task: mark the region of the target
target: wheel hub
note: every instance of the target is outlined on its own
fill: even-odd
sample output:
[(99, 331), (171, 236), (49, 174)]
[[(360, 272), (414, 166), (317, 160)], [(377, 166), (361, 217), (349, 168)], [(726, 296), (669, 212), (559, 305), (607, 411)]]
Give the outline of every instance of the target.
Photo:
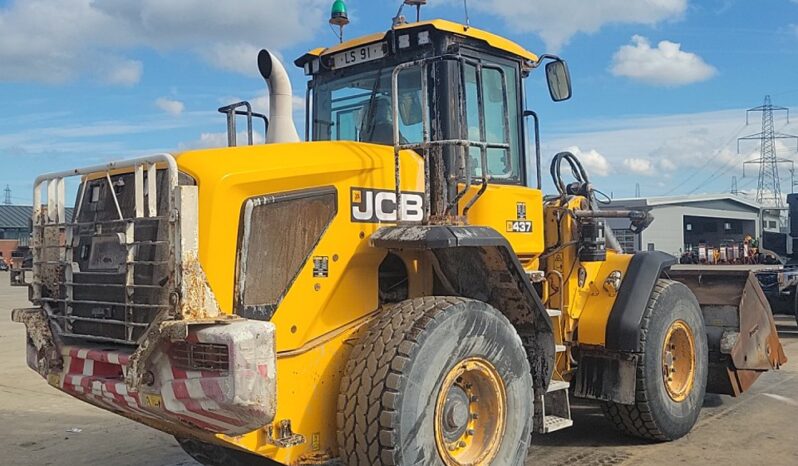
[(448, 466), (459, 466), (490, 463), (498, 452), (504, 431), (506, 411), (506, 395), (503, 381), (491, 363), (483, 358), (468, 358), (455, 365), (446, 375), (438, 395), (435, 413), (435, 429), (436, 447), (443, 462)]
[(444, 407), (444, 437), (447, 441), (452, 442), (458, 439), (464, 434), (471, 416), (469, 408), (469, 399), (464, 389), (458, 385), (454, 385), (449, 391)]
[(683, 320), (677, 320), (669, 327), (664, 340), (662, 358), (662, 367), (663, 381), (668, 395), (676, 402), (684, 401), (691, 392), (695, 376), (695, 340), (690, 328)]

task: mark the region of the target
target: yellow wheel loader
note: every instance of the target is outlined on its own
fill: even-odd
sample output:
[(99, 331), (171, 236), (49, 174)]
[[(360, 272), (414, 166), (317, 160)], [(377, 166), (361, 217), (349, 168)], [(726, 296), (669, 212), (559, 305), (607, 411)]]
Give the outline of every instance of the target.
[[(659, 252), (622, 253), (603, 219), (626, 216), (640, 229), (652, 220), (645, 212), (600, 210), (588, 173), (571, 153), (556, 154), (549, 167), (557, 191), (544, 196), (537, 115), (525, 107), (525, 79), (543, 69), (553, 100), (569, 99), (572, 89), (565, 61), (551, 55), (536, 56), (515, 43), (485, 31), (443, 20), (405, 22), (399, 18), (389, 30), (310, 51), (295, 62), (307, 75), (306, 141), (300, 142), (291, 117), (292, 90), (284, 68), (272, 53), (261, 51), (257, 63), (270, 88), (270, 115), (256, 115), (246, 103), (225, 108), (231, 145), (236, 145), (236, 117), (246, 116), (250, 136), (253, 117), (263, 117), (268, 126), (267, 144), (162, 154), (42, 176), (35, 180), (31, 272), (25, 277), (33, 307), (15, 310), (12, 318), (27, 325), (27, 362), (52, 386), (86, 402), (174, 435), (187, 452), (204, 464), (523, 465), (530, 438), (571, 426), (570, 397), (599, 400), (609, 420), (625, 433), (659, 442), (676, 439), (691, 431), (706, 391), (739, 395), (762, 373), (785, 362), (770, 310), (755, 279), (724, 280), (708, 272), (670, 273), (674, 258)], [(74, 213), (68, 217), (66, 179), (77, 176)]]

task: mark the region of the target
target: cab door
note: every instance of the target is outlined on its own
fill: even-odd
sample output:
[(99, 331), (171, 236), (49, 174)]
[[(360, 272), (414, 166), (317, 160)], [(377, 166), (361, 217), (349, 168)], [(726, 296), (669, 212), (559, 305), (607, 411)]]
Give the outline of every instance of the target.
[[(541, 190), (526, 187), (527, 161), (523, 154), (523, 143), (520, 70), (518, 62), (480, 54), (462, 63), (464, 74), (465, 122), (469, 141), (484, 141), (490, 143), (502, 143), (508, 138), (509, 148), (488, 148), (485, 155), (488, 187), (466, 212), (468, 224), (489, 226), (503, 234), (508, 240), (516, 254), (527, 267), (544, 249), (543, 224), (543, 198)], [(483, 173), (481, 148), (472, 146), (469, 150), (470, 170), (475, 181), (460, 201), (461, 212), (479, 193)], [(479, 66), (475, 61), (488, 66)]]

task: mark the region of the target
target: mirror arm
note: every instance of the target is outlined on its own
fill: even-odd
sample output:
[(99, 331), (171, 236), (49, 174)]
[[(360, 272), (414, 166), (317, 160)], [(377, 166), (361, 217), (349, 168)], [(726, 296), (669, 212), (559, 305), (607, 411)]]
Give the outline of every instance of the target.
[(541, 65), (547, 60), (564, 62), (564, 60), (558, 56), (553, 54), (543, 54), (539, 56), (537, 61), (532, 62), (531, 69), (537, 68)]
[(536, 167), (537, 189), (542, 190), (541, 158), (540, 138), (539, 129), (539, 118), (536, 112), (531, 110), (527, 110), (522, 113), (524, 118), (531, 116), (533, 118), (534, 126), (535, 149), (536, 163)]

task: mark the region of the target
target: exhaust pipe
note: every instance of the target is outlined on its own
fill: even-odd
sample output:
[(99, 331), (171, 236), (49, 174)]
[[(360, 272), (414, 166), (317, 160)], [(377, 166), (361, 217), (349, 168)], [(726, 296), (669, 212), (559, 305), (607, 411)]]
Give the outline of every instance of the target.
[(269, 103), (269, 125), (265, 143), (275, 143), (300, 142), (292, 117), (292, 101), (293, 97), (291, 84), (286, 71), (280, 60), (267, 50), (263, 49), (258, 53), (258, 69), (268, 85), (270, 98)]

